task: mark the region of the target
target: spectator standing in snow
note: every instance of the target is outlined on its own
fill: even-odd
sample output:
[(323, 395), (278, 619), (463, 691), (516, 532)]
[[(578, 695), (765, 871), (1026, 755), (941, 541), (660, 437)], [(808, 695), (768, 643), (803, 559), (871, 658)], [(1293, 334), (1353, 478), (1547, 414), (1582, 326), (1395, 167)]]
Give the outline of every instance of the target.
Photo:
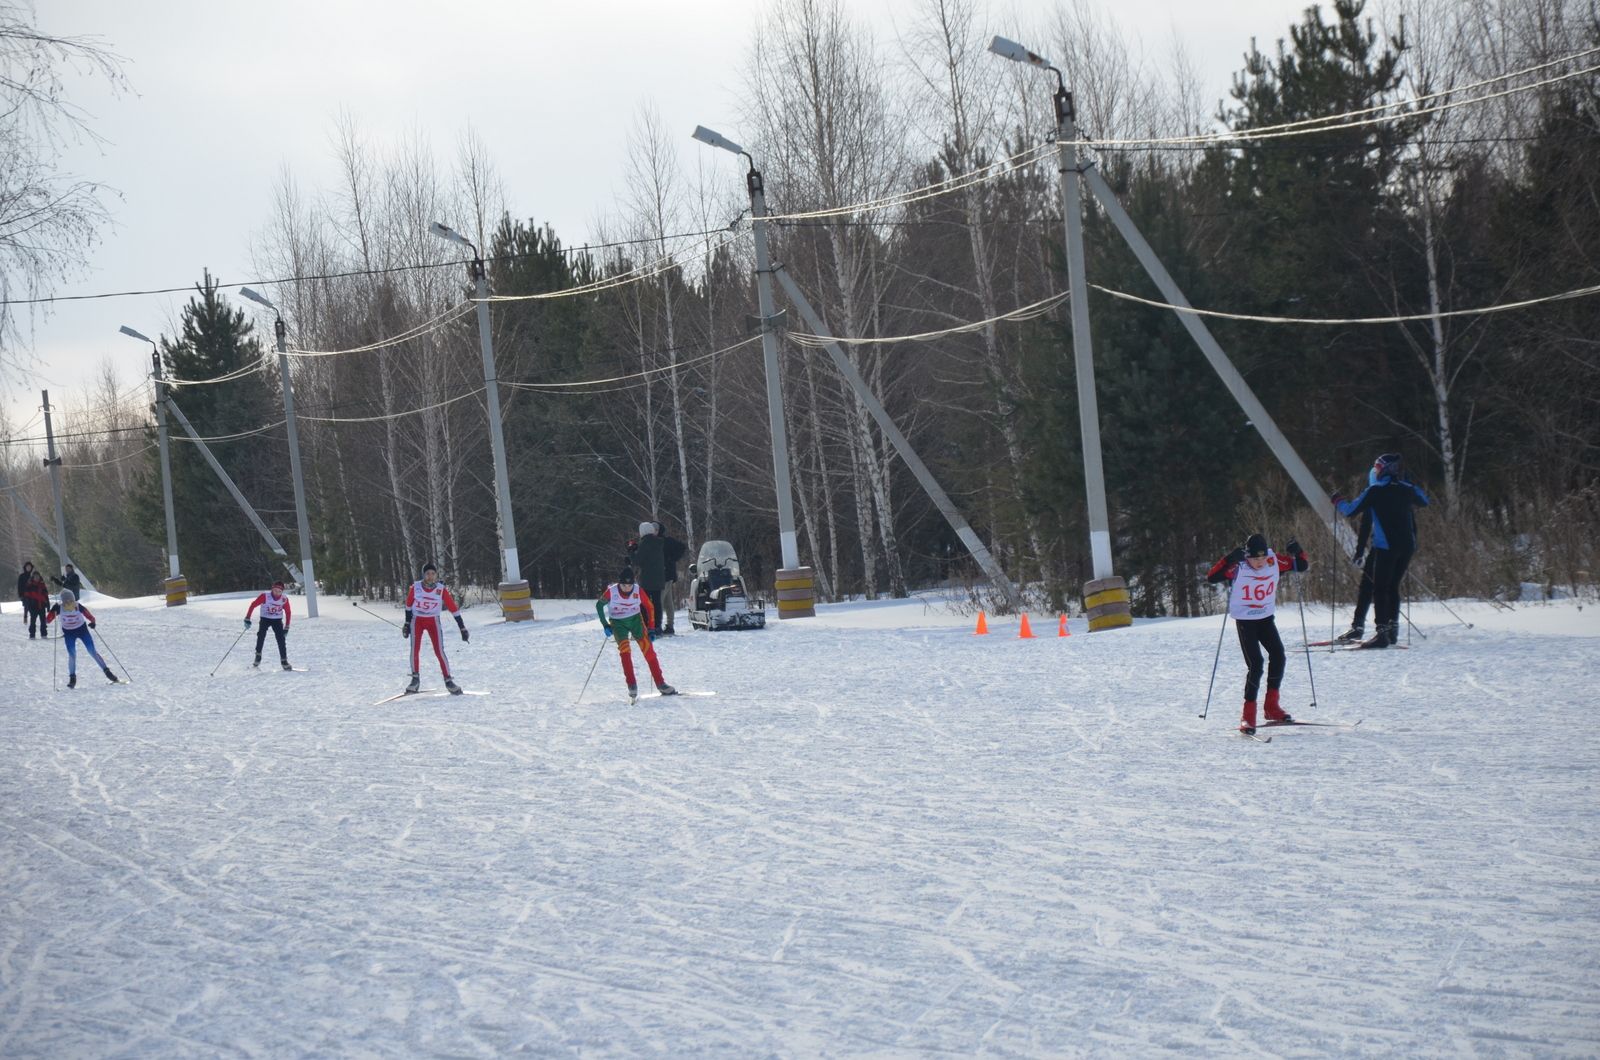
[(660, 523), (642, 522), (639, 527), (639, 538), (633, 553), (633, 564), (637, 569), (638, 585), (649, 595), (653, 602), (660, 602), (659, 608), (655, 610), (655, 625), (648, 630), (653, 635), (662, 635), (664, 625), (666, 634), (671, 635), (673, 627), (672, 607), (665, 599), (667, 583), (676, 577), (676, 563), (685, 553), (687, 546), (682, 542), (662, 534)]
[(71, 591), (75, 597), (82, 594), (82, 584), (80, 575), (76, 572), (72, 564), (68, 563), (64, 568), (65, 574), (60, 577), (52, 575), (50, 581), (60, 588)]
[(25, 614), (24, 621), (28, 626), (30, 639), (34, 639), (36, 627), (39, 637), (48, 638), (46, 613), (49, 606), (49, 591), (42, 575), (37, 571), (32, 571), (30, 580), (21, 595)]
[(1430, 500), (1421, 489), (1404, 478), (1400, 453), (1385, 453), (1376, 458), (1365, 490), (1355, 500), (1347, 500), (1337, 492), (1331, 497), (1340, 514), (1348, 517), (1370, 512), (1372, 516), (1371, 545), (1373, 556), (1373, 607), (1377, 630), (1375, 636), (1361, 644), (1361, 648), (1386, 648), (1398, 642), (1400, 586), (1416, 548), (1414, 508), (1428, 506)]
[(34, 566), (31, 562), (24, 562), (16, 581), (16, 593), (19, 601), (23, 599), (28, 586), (32, 579), (34, 571)]
[(1281, 575), (1288, 570), (1305, 571), (1308, 567), (1303, 548), (1293, 539), (1285, 547), (1288, 557), (1275, 554), (1262, 534), (1251, 534), (1242, 548), (1237, 548), (1218, 560), (1208, 573), (1209, 583), (1230, 583), (1229, 612), (1235, 623), (1247, 669), (1240, 732), (1255, 734), (1257, 715), (1257, 696), (1263, 672), (1263, 648), (1267, 655), (1267, 693), (1263, 703), (1266, 723), (1292, 722), (1292, 716), (1282, 710), (1279, 702), (1280, 688), (1286, 666), (1286, 655), (1275, 621), (1275, 594)]
[(119, 679), (98, 653), (90, 630), (96, 627), (95, 617), (87, 608), (79, 605), (73, 590), (64, 588), (60, 593), (58, 604), (52, 606), (46, 617), (47, 622), (59, 618), (68, 654), (69, 688), (76, 687), (76, 662), (78, 645), (82, 644), (90, 656), (100, 667), (105, 676), (113, 683), (118, 683)]
[(244, 620), (245, 627), (249, 628), (252, 616), (259, 606), (261, 613), (256, 639), (253, 667), (259, 667), (266, 635), (269, 629), (273, 632), (280, 655), (280, 663), (283, 670), (293, 669), (286, 655), (286, 639), (289, 632), (292, 616), (290, 604), (282, 581), (275, 581), (269, 591), (261, 593), (251, 602)]

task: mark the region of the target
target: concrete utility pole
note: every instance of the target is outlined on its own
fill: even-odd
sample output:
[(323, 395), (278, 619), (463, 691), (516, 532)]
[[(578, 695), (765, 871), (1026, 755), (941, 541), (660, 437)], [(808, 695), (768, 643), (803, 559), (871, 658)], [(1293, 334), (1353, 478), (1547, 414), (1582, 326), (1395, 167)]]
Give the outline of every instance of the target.
[(274, 310), (276, 346), (279, 357), (281, 384), (285, 414), (301, 557), (302, 583), (309, 617), (318, 617), (317, 593), (308, 516), (294, 404), (293, 385), (287, 353), (286, 325), (275, 305), (257, 292), (245, 286), (240, 292), (241, 296)]
[(489, 305), (489, 288), (484, 261), (474, 244), (447, 226), (434, 222), (429, 229), (436, 237), (468, 247), (473, 256), (468, 265), (468, 273), (473, 282), (495, 479), (503, 559), (503, 580), (498, 588), (503, 617), (512, 622), (533, 619), (529, 582), (522, 579), (517, 545), (493, 346)]
[(157, 422), (159, 457), (161, 469), (169, 574), (164, 584), (168, 606), (183, 606), (187, 601), (187, 584), (180, 572), (173, 499), (168, 427), (166, 416), (166, 384), (158, 346), (155, 342), (136, 330), (124, 325), (119, 328), (120, 333), (151, 344), (152, 376), (155, 395), (155, 410)]
[(57, 572), (65, 575), (65, 566), (69, 561), (67, 555), (67, 539), (64, 515), (63, 497), (60, 473), (61, 459), (56, 452), (48, 390), (42, 390), (42, 407), (47, 444), (47, 455), (44, 462), (50, 473), (57, 532), (58, 556), (62, 568)]

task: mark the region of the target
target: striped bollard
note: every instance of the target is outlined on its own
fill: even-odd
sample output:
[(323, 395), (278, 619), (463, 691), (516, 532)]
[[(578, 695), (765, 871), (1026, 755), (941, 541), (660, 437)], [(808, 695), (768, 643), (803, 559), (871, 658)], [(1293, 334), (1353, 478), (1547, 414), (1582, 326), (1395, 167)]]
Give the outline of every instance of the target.
[(779, 569), (776, 573), (776, 591), (778, 614), (780, 620), (815, 616), (814, 583), (814, 572), (812, 567), (800, 567), (789, 569)]
[(1084, 587), (1084, 604), (1090, 632), (1130, 626), (1132, 622), (1130, 599), (1124, 579), (1116, 576), (1089, 581)]
[(180, 575), (164, 580), (164, 587), (167, 607), (184, 606), (187, 602), (188, 590), (187, 579)]
[(533, 620), (535, 616), (532, 608), (530, 583), (525, 580), (517, 582), (500, 583), (497, 588), (504, 620), (508, 622), (517, 622)]

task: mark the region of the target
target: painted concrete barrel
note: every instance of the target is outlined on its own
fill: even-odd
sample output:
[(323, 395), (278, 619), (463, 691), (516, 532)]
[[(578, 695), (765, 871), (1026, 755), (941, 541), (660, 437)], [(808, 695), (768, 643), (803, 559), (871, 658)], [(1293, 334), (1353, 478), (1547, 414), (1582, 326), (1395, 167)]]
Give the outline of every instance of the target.
[(503, 583), (498, 584), (498, 593), (504, 619), (508, 622), (516, 622), (533, 620), (535, 616), (532, 608), (530, 583), (524, 580), (519, 582)]
[(186, 578), (182, 575), (164, 580), (164, 587), (167, 607), (183, 606), (187, 603), (188, 589)]
[(1130, 599), (1124, 579), (1116, 576), (1089, 581), (1084, 587), (1084, 604), (1090, 632), (1130, 626), (1132, 621)]
[(778, 616), (780, 620), (815, 616), (814, 584), (814, 569), (809, 567), (788, 568), (776, 571), (776, 589)]

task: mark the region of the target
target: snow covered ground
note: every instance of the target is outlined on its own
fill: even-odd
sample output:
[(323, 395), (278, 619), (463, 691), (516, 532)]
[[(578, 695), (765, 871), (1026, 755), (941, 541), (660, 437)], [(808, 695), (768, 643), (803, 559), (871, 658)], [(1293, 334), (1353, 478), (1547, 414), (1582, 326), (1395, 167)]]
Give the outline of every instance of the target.
[[(669, 681), (716, 697), (625, 701), (618, 664), (584, 602), (538, 603), (539, 623), (513, 628), (470, 610), (471, 644), (447, 641), (462, 684), (490, 695), (374, 701), (401, 688), (406, 668), (399, 631), (335, 598), (293, 628), (291, 656), (307, 673), (249, 670), (249, 639), (209, 678), (238, 629), (245, 600), (204, 600), (182, 609), (89, 599), (133, 682), (113, 687), (89, 667), (78, 690), (52, 692), (52, 642), (28, 642), (9, 605), (0, 644), (0, 1057), (664, 1055), (1227, 1055), (1596, 1055), (1600, 1032), (1599, 606), (1453, 604), (1471, 630), (1436, 606), (1417, 606), (1411, 651), (1312, 654), (1318, 706), (1311, 709), (1305, 656), (1291, 656), (1284, 703), (1304, 718), (1363, 720), (1359, 729), (1279, 729), (1265, 746), (1234, 736), (1242, 668), (1230, 629), (1209, 719), (1200, 720), (1220, 620), (1150, 621), (1123, 632), (1055, 638), (1055, 620), (1034, 616), (1036, 640), (995, 619), (986, 638), (935, 600), (843, 605), (759, 632), (681, 635), (660, 645)], [(602, 658), (583, 703), (574, 701), (598, 650)], [(1299, 613), (1279, 619), (1299, 643)]]

